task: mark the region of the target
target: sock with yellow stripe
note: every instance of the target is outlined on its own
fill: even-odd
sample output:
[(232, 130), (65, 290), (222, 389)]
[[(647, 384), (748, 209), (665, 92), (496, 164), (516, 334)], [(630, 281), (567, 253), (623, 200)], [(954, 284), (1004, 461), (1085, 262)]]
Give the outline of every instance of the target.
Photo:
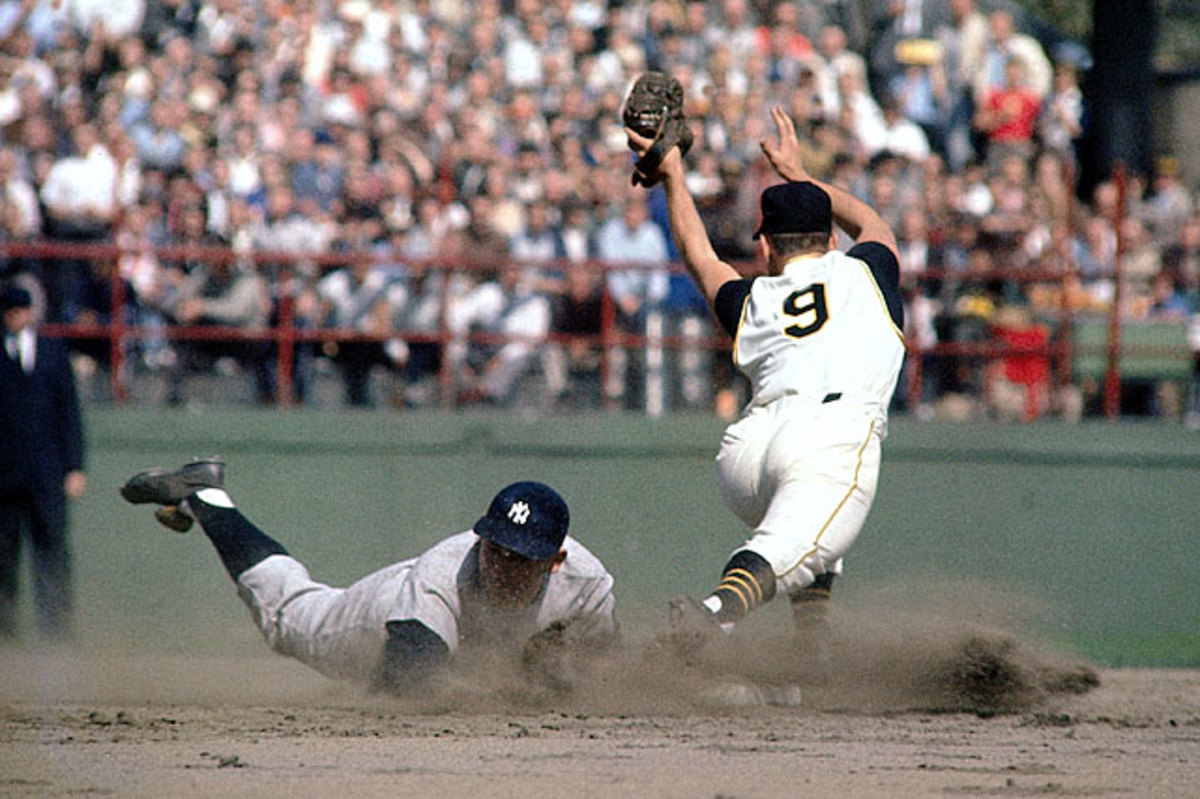
[(773, 598), (776, 591), (776, 583), (773, 570), (768, 562), (758, 554), (747, 550), (743, 550), (734, 554), (725, 566), (720, 583), (704, 603), (716, 616), (719, 622), (735, 622), (746, 616), (750, 611)]

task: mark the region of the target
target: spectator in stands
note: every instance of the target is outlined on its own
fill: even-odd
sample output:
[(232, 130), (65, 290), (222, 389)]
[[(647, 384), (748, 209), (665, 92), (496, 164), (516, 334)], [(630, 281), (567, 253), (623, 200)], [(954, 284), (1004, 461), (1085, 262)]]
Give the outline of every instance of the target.
[(457, 253), (480, 262), (492, 262), (507, 257), (509, 253), (509, 241), (496, 227), (494, 220), (495, 199), (489, 194), (482, 193), (472, 196), (468, 201), (469, 221), (457, 237)]
[(1035, 222), (1028, 188), (1030, 180), (1028, 163), (1018, 155), (1008, 155), (991, 175), (988, 186), (994, 203), (992, 210), (983, 221), (982, 228), (996, 250), (1008, 257), (1018, 252), (1021, 242)]
[(950, 19), (936, 31), (936, 35), (942, 49), (946, 80), (949, 111), (946, 127), (946, 157), (953, 172), (960, 172), (976, 152), (972, 139), (973, 121), (976, 109), (975, 88), (986, 57), (989, 34), (986, 17), (977, 9), (975, 0), (949, 0), (948, 7)]
[(454, 284), (463, 282), (458, 277), (449, 275), (443, 270), (431, 267), (426, 259), (420, 258), (409, 263), (407, 302), (394, 311), (393, 328), (404, 336), (405, 350), (403, 361), (404, 386), (393, 400), (395, 404), (410, 407), (419, 407), (430, 403), (437, 395), (436, 381), (442, 367), (443, 347), (442, 335), (449, 329), (450, 320), (443, 319), (443, 313), (451, 307), (449, 294), (454, 297), (460, 289)]
[(1153, 297), (1152, 284), (1154, 278), (1162, 269), (1161, 249), (1146, 226), (1138, 217), (1127, 217), (1122, 223), (1120, 242), (1124, 311), (1132, 316), (1145, 316)]
[(1078, 84), (1077, 67), (1072, 63), (1064, 61), (1055, 64), (1052, 90), (1044, 105), (1038, 125), (1038, 135), (1042, 148), (1055, 154), (1074, 169), (1077, 158), (1076, 153), (1077, 144), (1083, 133), (1083, 117), (1084, 113), (1083, 96)]
[(570, 198), (560, 209), (561, 213), (560, 234), (564, 252), (564, 257), (573, 262), (584, 262), (596, 257), (592, 217), (579, 198)]
[(1007, 9), (995, 9), (988, 15), (989, 37), (986, 53), (976, 81), (975, 94), (977, 102), (984, 103), (990, 93), (1012, 85), (1008, 74), (1009, 64), (1015, 58), (1024, 64), (1025, 85), (1040, 102), (1049, 96), (1052, 88), (1052, 66), (1042, 47), (1035, 38), (1018, 30), (1013, 13)]
[(883, 113), (864, 80), (854, 72), (848, 72), (839, 76), (838, 88), (840, 115), (837, 123), (851, 136), (856, 152), (861, 152), (869, 158), (879, 152), (884, 147), (885, 129)]
[(1147, 309), (1147, 317), (1162, 321), (1185, 321), (1192, 311), (1192, 304), (1186, 294), (1178, 288), (1172, 274), (1161, 270), (1153, 276), (1151, 280), (1149, 301)]
[(905, 115), (897, 99), (889, 97), (881, 104), (882, 118), (881, 135), (876, 153), (886, 152), (914, 163), (921, 163), (931, 155), (930, 141), (923, 127)]
[(345, 335), (370, 337), (364, 339), (340, 338), (329, 342), (327, 350), (342, 371), (345, 403), (352, 407), (372, 407), (374, 402), (370, 381), (372, 370), (378, 367), (393, 368), (395, 360), (385, 347), (396, 314), (403, 306), (408, 296), (400, 270), (374, 264), (365, 258), (359, 258), (342, 268), (331, 271), (317, 284), (316, 291), (323, 307), (324, 327)]
[[(116, 262), (109, 258), (91, 258), (80, 285), (77, 304), (72, 322), (87, 335), (71, 339), (69, 343), (73, 364), (79, 377), (90, 378), (100, 370), (108, 371), (112, 364), (112, 342), (101, 328), (113, 323), (114, 272), (117, 268)], [(119, 316), (122, 324), (128, 324), (134, 319), (132, 307), (125, 303)], [(125, 281), (121, 281), (121, 294), (127, 298), (132, 295), (132, 287)], [(122, 349), (128, 349), (128, 345), (122, 342)]]
[(508, 408), (515, 400), (519, 381), (538, 361), (539, 350), (550, 329), (550, 304), (545, 295), (536, 289), (536, 273), (529, 273), (516, 263), (509, 263), (501, 268), (498, 280), (488, 280), (475, 287), (464, 301), (470, 308), (470, 331), (489, 338), (472, 340), (464, 372), (465, 386), (459, 395), (459, 404), (485, 403)]
[[(238, 328), (240, 332), (253, 335), (264, 334), (272, 308), (270, 290), (266, 280), (254, 270), (227, 259), (216, 259), (196, 267), (187, 275), (177, 274), (178, 288), (165, 309), (173, 323), (187, 326), (208, 327), (217, 326)], [(176, 341), (177, 359), (170, 371), (167, 398), (168, 405), (182, 405), (186, 400), (186, 380), (192, 372), (212, 370), (224, 358), (231, 358), (253, 374), (256, 400), (264, 404), (274, 402), (274, 387), (269, 357), (270, 342), (248, 338), (234, 341), (182, 338)]]
[(930, 266), (940, 260), (936, 253), (931, 253), (931, 245), (928, 233), (928, 221), (923, 209), (911, 207), (902, 212), (897, 233), (897, 246), (902, 274), (909, 275), (919, 275), (927, 271)]
[(1164, 249), (1162, 256), (1163, 270), (1171, 274), (1175, 283), (1185, 289), (1197, 301), (1197, 308), (1200, 309), (1200, 215), (1192, 214), (1181, 226), (1177, 238)]
[(1015, 305), (1006, 305), (997, 310), (992, 320), (992, 333), (997, 343), (1013, 352), (991, 364), (989, 368), (988, 389), (991, 408), (999, 419), (1011, 421), (1033, 421), (1048, 411), (1050, 405), (1051, 379), (1050, 359), (1046, 350), (1050, 341), (1050, 331), (1048, 327), (1033, 320), (1027, 308)]
[(1116, 234), (1108, 220), (1096, 213), (1086, 218), (1082, 226), (1082, 231), (1073, 238), (1072, 259), (1075, 273), (1079, 279), (1082, 292), (1077, 296), (1075, 306), (1082, 309), (1100, 309), (1110, 305), (1114, 294), (1113, 279), (1117, 245)]
[(124, 215), (115, 236), (115, 243), (123, 250), (117, 264), (121, 277), (129, 285), (130, 322), (145, 328), (148, 334), (139, 338), (135, 345), (141, 366), (157, 371), (167, 366), (174, 354), (164, 333), (166, 320), (162, 312), (168, 288), (165, 271), (154, 249), (156, 244), (153, 238), (148, 209), (141, 205), (134, 205)]
[(862, 56), (849, 48), (848, 39), (845, 31), (840, 25), (826, 25), (821, 31), (817, 42), (818, 50), (823, 62), (816, 66), (817, 93), (820, 99), (821, 109), (826, 121), (835, 121), (840, 111), (838, 83), (843, 74), (852, 73), (865, 85), (867, 74), (866, 62)]
[[(950, 100), (940, 56), (934, 51), (926, 55), (914, 56), (893, 79), (888, 87), (890, 99), (883, 107), (890, 129), (897, 126), (888, 119), (889, 106), (910, 123), (918, 126), (923, 135), (924, 147), (923, 152), (919, 146), (912, 146), (900, 153), (922, 162), (931, 151), (945, 154), (945, 125), (950, 113)], [(917, 137), (908, 134), (907, 139), (917, 142)]]
[(1022, 59), (1013, 56), (1005, 63), (1004, 80), (1001, 85), (990, 87), (982, 97), (975, 119), (975, 125), (987, 138), (987, 158), (990, 165), (999, 166), (1008, 156), (1016, 156), (1028, 161), (1034, 156), (1034, 135), (1041, 108), (1041, 100), (1036, 92), (1029, 88), (1026, 82), (1026, 66)]
[(145, 167), (170, 172), (182, 167), (187, 148), (187, 144), (180, 132), (185, 118), (182, 103), (174, 99), (160, 96), (151, 104), (149, 116), (146, 120), (132, 127), (130, 134), (140, 160)]
[(509, 250), (514, 261), (521, 264), (539, 287), (546, 288), (546, 280), (561, 280), (561, 274), (555, 262), (565, 259), (567, 255), (561, 229), (552, 223), (549, 206), (543, 200), (535, 200), (526, 205), (523, 215), (524, 223), (510, 241)]
[(1179, 174), (1181, 169), (1178, 159), (1172, 156), (1162, 156), (1156, 160), (1153, 180), (1148, 197), (1143, 204), (1141, 216), (1158, 243), (1165, 246), (1177, 238), (1186, 221), (1192, 218), (1195, 205), (1192, 195), (1183, 184)]
[(598, 340), (603, 330), (603, 282), (600, 274), (590, 263), (572, 263), (567, 266), (564, 289), (552, 297), (550, 329), (555, 338), (548, 342), (544, 350), (543, 365), (547, 386), (548, 397), (556, 406), (570, 409), (597, 408), (601, 401), (601, 351)]
[[(240, 253), (255, 249), (325, 251), (377, 215), (400, 231), (406, 257), (502, 258), (509, 248), (530, 255), (546, 247), (534, 201), (545, 202), (569, 258), (593, 257), (598, 233), (622, 187), (611, 162), (628, 158), (619, 121), (620, 99), (630, 79), (648, 66), (666, 65), (688, 82), (690, 115), (699, 138), (688, 183), (714, 188), (701, 213), (734, 231), (753, 224), (762, 179), (758, 141), (769, 104), (785, 103), (814, 147), (805, 161), (862, 196), (873, 189), (889, 199), (895, 221), (906, 208), (923, 211), (933, 241), (966, 215), (992, 242), (1018, 196), (996, 182), (1004, 159), (970, 167), (971, 87), (985, 84), (984, 53), (994, 74), (1013, 55), (1029, 66), (1036, 95), (1043, 54), (1003, 10), (987, 21), (969, 0), (888, 3), (887, 41), (871, 40), (855, 16), (823, 16), (817, 5), (736, 1), (612, 5), (595, 2), (367, 3), (245, 5), (231, 0), (132, 2), (145, 8), (140, 25), (131, 36), (113, 36), (114, 27), (75, 26), (69, 13), (9, 3), (16, 16), (0, 17), (0, 134), (0, 174), (13, 161), (4, 189), (6, 218), (37, 224), (37, 196), (62, 180), (54, 165), (73, 156), (72, 133), (89, 124), (116, 164), (116, 194), (104, 192), (112, 214), (140, 205), (146, 242), (175, 243), (191, 208), (202, 207), (210, 233), (225, 237)], [(1025, 217), (1046, 213), (1054, 223), (1008, 230), (1029, 248), (1018, 259), (1038, 264), (1057, 257), (1074, 187), (1048, 173), (1064, 165), (1080, 92), (1063, 71), (1032, 139), (1054, 155), (1043, 156), (1019, 206)], [(938, 159), (917, 153), (911, 169), (872, 155), (905, 148), (889, 143), (880, 105), (898, 39), (937, 38), (945, 72), (944, 101), (929, 70), (909, 69), (891, 89), (904, 97), (901, 115), (935, 130), (931, 104), (948, 113), (944, 170), (920, 174)], [(1155, 182), (1138, 209), (1166, 250), (1179, 238), (1166, 229), (1183, 221), (1176, 189)], [(317, 277), (313, 260), (296, 273), (281, 261), (260, 269), (275, 297), (312, 298)], [(1115, 202), (1106, 191), (1080, 209), (1114, 221)], [(469, 287), (457, 276), (447, 289), (448, 308), (458, 306)], [(933, 284), (933, 294), (953, 307), (959, 283)], [(745, 239), (728, 234), (713, 242), (735, 258)], [(88, 0), (82, 19), (94, 20), (103, 4)], [(55, 313), (62, 317), (60, 295), (72, 293), (54, 286)], [(878, 63), (868, 77), (863, 54), (870, 52)], [(947, 264), (966, 253), (946, 251)], [(378, 244), (385, 227), (366, 237)], [(626, 398), (645, 396), (636, 385)]]
[[(646, 336), (648, 324), (668, 293), (669, 279), (665, 267), (668, 260), (667, 240), (660, 227), (651, 221), (645, 197), (626, 193), (618, 212), (601, 225), (596, 234), (597, 257), (612, 267), (608, 273), (607, 287), (615, 307), (617, 330), (624, 335)], [(638, 408), (645, 400), (645, 364), (631, 357), (632, 347), (616, 347), (609, 351), (609, 378), (604, 388), (607, 401), (624, 402), (627, 408)], [(623, 268), (628, 265), (635, 265), (641, 268)]]
[[(111, 224), (116, 211), (115, 198), (117, 167), (109, 151), (100, 140), (96, 130), (91, 124), (82, 124), (71, 131), (71, 153), (54, 162), (41, 187), (40, 196), (44, 209), (44, 232), (47, 237), (63, 241), (85, 243), (102, 241), (111, 234)], [(65, 260), (46, 272), (43, 278), (47, 296), (47, 322), (69, 322), (73, 320), (81, 300), (79, 295), (88, 270), (87, 261)]]

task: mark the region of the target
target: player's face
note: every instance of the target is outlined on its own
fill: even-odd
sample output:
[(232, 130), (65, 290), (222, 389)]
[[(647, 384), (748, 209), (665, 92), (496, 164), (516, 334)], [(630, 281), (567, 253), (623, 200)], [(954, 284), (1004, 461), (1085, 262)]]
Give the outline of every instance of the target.
[(482, 538), (479, 550), (479, 568), (481, 588), (488, 603), (501, 610), (518, 610), (526, 607), (536, 600), (542, 589), (545, 579), (562, 562), (560, 557), (539, 561), (532, 560)]

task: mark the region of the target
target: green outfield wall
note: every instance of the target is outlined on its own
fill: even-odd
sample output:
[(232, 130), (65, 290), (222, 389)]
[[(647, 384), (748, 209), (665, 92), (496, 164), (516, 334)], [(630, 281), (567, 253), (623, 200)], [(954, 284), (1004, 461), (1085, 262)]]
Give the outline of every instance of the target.
[[(573, 534), (589, 545), (616, 574), (625, 621), (654, 624), (671, 594), (706, 590), (745, 531), (720, 502), (711, 463), (723, 425), (711, 417), (644, 418), (602, 415), (522, 419), (499, 414), (353, 413), (251, 410), (157, 411), (94, 407), (88, 414), (90, 491), (72, 510), (81, 639), (90, 646), (219, 653), (262, 647), (212, 549), (198, 534), (177, 535), (157, 526), (147, 511), (121, 502), (116, 489), (135, 469), (180, 463), (194, 455), (220, 454), (229, 462), (229, 489), (248, 516), (307, 563), (315, 578), (340, 585), (471, 526), (498, 487), (517, 479), (541, 480), (557, 486), (571, 505)], [(1098, 662), (1116, 665), (1200, 665), (1200, 435), (1166, 424), (926, 424), (900, 419), (892, 423), (876, 505), (838, 586), (839, 601), (850, 603), (892, 584), (913, 590), (956, 582), (987, 587), (1037, 608), (1032, 624)]]

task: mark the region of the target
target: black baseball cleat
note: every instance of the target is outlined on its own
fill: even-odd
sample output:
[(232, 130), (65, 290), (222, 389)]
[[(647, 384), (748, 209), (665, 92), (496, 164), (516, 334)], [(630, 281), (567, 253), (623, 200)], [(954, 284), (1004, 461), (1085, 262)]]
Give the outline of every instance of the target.
[[(224, 488), (224, 463), (216, 458), (195, 460), (175, 470), (161, 469), (151, 469), (140, 472), (131, 477), (119, 491), (126, 501), (135, 504), (155, 504), (175, 507), (192, 494), (205, 488)], [(177, 528), (160, 518), (168, 527)]]

